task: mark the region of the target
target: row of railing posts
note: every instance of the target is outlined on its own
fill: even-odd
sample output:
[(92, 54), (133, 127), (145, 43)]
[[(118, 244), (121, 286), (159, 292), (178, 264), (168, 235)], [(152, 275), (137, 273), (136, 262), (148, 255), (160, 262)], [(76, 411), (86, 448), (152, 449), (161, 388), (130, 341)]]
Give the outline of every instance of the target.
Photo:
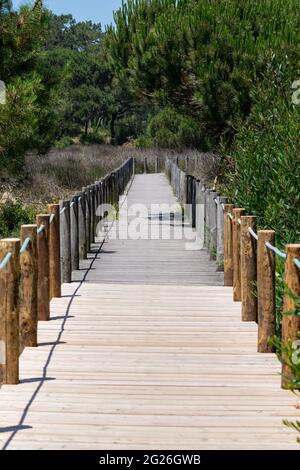
[[(241, 321), (252, 321), (258, 323), (257, 351), (263, 353), (274, 353), (274, 347), (269, 339), (276, 334), (276, 254), (285, 260), (285, 280), (286, 291), (284, 299), (282, 327), (282, 341), (286, 343), (297, 339), (300, 331), (300, 316), (292, 312), (299, 307), (295, 298), (300, 296), (300, 244), (287, 245), (284, 253), (275, 246), (275, 232), (271, 230), (257, 230), (257, 219), (255, 215), (246, 215), (245, 208), (239, 208), (227, 203), (227, 198), (221, 196), (213, 189), (206, 188), (200, 181), (180, 170), (176, 162), (169, 159), (166, 163), (166, 171), (174, 191), (182, 204), (187, 206), (186, 212), (191, 224), (195, 227), (202, 247), (208, 249), (212, 258), (216, 259), (219, 267), (224, 268), (224, 284), (228, 287), (233, 287), (233, 300), (241, 303)], [(291, 380), (291, 371), (289, 366), (282, 364), (282, 384), (283, 388), (289, 387)]]
[(99, 223), (104, 219), (107, 214), (103, 207), (109, 204), (118, 204), (119, 196), (123, 193), (133, 174), (133, 159), (129, 159), (116, 170), (102, 179), (76, 193), (72, 198), (62, 201), (58, 204), (48, 204), (48, 214), (41, 214), (36, 216), (36, 224), (30, 225), (22, 225), (19, 239), (0, 239), (0, 383), (15, 384), (19, 383), (19, 357), (25, 347), (38, 347), (38, 321), (48, 321), (50, 317), (50, 303), (52, 299), (61, 297), (61, 284), (72, 282), (72, 272), (79, 269), (80, 260), (86, 259), (97, 236)]

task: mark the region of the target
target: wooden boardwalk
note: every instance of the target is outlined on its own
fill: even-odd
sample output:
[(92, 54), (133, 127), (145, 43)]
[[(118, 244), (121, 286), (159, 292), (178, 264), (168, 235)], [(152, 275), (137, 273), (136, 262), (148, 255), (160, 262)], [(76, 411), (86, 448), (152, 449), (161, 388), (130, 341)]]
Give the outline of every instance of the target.
[[(222, 277), (206, 252), (197, 250), (196, 242), (182, 240), (163, 240), (161, 235), (157, 240), (108, 240), (104, 243), (99, 239), (88, 259), (74, 275), (74, 283), (63, 286), (63, 298), (51, 301), (51, 322), (39, 323), (39, 349), (27, 348), (21, 357), (21, 384), (17, 386), (3, 386), (0, 391), (0, 441), (4, 449), (263, 449), (299, 449), (295, 434), (282, 426), (282, 419), (299, 417), (300, 413), (295, 409), (296, 399), (291, 393), (280, 389), (280, 366), (274, 354), (257, 354), (257, 328), (255, 323), (241, 323), (240, 304), (232, 302), (232, 289), (222, 287)], [(135, 203), (177, 203), (164, 175), (142, 175), (135, 178), (129, 192), (128, 205)], [(153, 211), (149, 218), (150, 225), (156, 225), (162, 230), (170, 224), (168, 218)], [(180, 218), (175, 215), (175, 221), (171, 220), (173, 234), (182, 230)], [(125, 224), (121, 213), (118, 225)]]

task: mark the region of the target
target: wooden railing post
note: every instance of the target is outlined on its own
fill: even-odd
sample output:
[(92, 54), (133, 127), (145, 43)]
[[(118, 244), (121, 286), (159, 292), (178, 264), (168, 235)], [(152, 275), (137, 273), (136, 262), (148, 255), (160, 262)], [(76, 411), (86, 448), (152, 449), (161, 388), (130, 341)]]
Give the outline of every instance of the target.
[(192, 211), (191, 215), (192, 223), (192, 228), (196, 228), (196, 219), (197, 215), (196, 210), (196, 179), (193, 177), (192, 176), (191, 183), (191, 202), (192, 208), (191, 206)]
[(86, 193), (82, 192), (78, 194), (78, 216), (79, 238), (79, 256), (80, 260), (87, 259), (87, 250), (86, 229), (86, 205), (85, 194)]
[[(107, 175), (105, 179), (106, 196), (106, 204), (109, 204), (109, 179)], [(123, 184), (124, 186), (124, 182), (123, 180)]]
[(83, 187), (82, 190), (84, 195), (85, 201), (85, 210), (86, 210), (85, 214), (86, 232), (86, 239), (87, 253), (89, 252), (91, 248), (90, 229), (91, 218), (90, 215), (90, 193), (88, 187), (84, 188)]
[[(112, 175), (110, 174), (108, 178), (109, 195), (109, 204), (112, 204)], [(126, 177), (125, 175), (125, 179), (126, 181)]]
[(245, 209), (239, 208), (234, 208), (233, 211), (233, 298), (236, 302), (242, 300), (241, 293), (241, 258), (240, 254), (241, 248), (241, 226), (239, 222), (245, 211)]
[(197, 236), (198, 242), (200, 246), (200, 250), (204, 248), (205, 228), (205, 200), (204, 191), (202, 183), (198, 179), (196, 187), (196, 216)]
[(242, 321), (253, 321), (257, 322), (257, 251), (256, 240), (254, 240), (249, 231), (249, 227), (256, 233), (256, 216), (242, 216), (241, 219), (241, 287), (242, 309)]
[(31, 240), (27, 248), (20, 256), (20, 280), (19, 297), (20, 307), (19, 320), (21, 349), (25, 347), (37, 347), (38, 312), (38, 262), (37, 239), (37, 225), (23, 225), (21, 228), (21, 243), (23, 244), (27, 239)]
[[(96, 215), (96, 236), (98, 237), (101, 225), (101, 213), (102, 195), (102, 182), (100, 181), (98, 181), (97, 186), (97, 196)], [(116, 186), (115, 188), (115, 192), (117, 190)]]
[(209, 207), (210, 193), (210, 189), (206, 189), (205, 192), (205, 248), (209, 249), (210, 243), (210, 212)]
[[(300, 296), (300, 271), (294, 263), (294, 259), (300, 259), (300, 244), (289, 244), (286, 248), (286, 252), (285, 281), (286, 287), (294, 294), (292, 295)], [(300, 330), (300, 317), (296, 315), (284, 315), (282, 322), (282, 340), (285, 344), (290, 340), (295, 341)], [(292, 297), (288, 291), (284, 298), (283, 312), (287, 312), (292, 311), (299, 306)], [(288, 388), (291, 382), (291, 371), (288, 365), (283, 364), (282, 369), (282, 388)]]
[(218, 270), (222, 270), (224, 267), (224, 211), (223, 207), (224, 207), (227, 201), (227, 199), (228, 198), (219, 196), (217, 199), (217, 262)]
[(4, 239), (0, 241), (0, 257), (2, 261), (8, 253), (12, 254), (6, 266), (0, 273), (0, 290), (1, 294), (0, 303), (0, 334), (3, 378), (3, 383), (10, 385), (14, 385), (19, 383), (19, 292), (19, 285), (20, 265), (19, 261), (20, 243), (20, 239)]
[(42, 321), (48, 321), (50, 318), (50, 298), (49, 294), (50, 290), (49, 288), (50, 284), (49, 267), (49, 233), (50, 215), (37, 215), (36, 222), (38, 227), (41, 231), (37, 236), (38, 258), (38, 319)]
[(209, 233), (210, 239), (209, 247), (210, 255), (210, 259), (212, 260), (216, 258), (217, 244), (217, 207), (215, 199), (218, 197), (218, 193), (214, 191), (210, 191), (209, 202), (209, 211), (210, 231), (210, 235)]
[(50, 281), (50, 300), (53, 298), (61, 298), (61, 266), (60, 231), (60, 208), (59, 204), (48, 204), (48, 214), (50, 214), (49, 239), (49, 259)]
[(110, 177), (111, 183), (111, 200), (110, 202), (112, 206), (115, 202), (115, 175), (113, 172)]
[(89, 186), (90, 200), (90, 219), (91, 217), (90, 226), (90, 240), (91, 244), (95, 242), (95, 192), (94, 185), (90, 185), (92, 186)]
[(79, 270), (79, 222), (78, 217), (79, 213), (78, 208), (78, 196), (73, 196), (70, 207), (70, 212), (71, 234), (71, 263), (72, 271)]
[(157, 174), (159, 171), (159, 161), (158, 157), (156, 157), (155, 162), (155, 173)]
[(224, 284), (227, 288), (227, 286), (233, 286), (233, 222), (229, 216), (232, 213), (234, 206), (233, 204), (225, 204), (224, 207)]
[(61, 214), (61, 231), (60, 229), (61, 237), (61, 254), (62, 276), (62, 283), (72, 283), (72, 275), (71, 252), (71, 234), (70, 211), (70, 200), (66, 200), (60, 202)]
[(114, 172), (113, 177), (113, 193), (114, 195), (113, 200), (113, 204), (117, 204), (118, 200), (118, 187), (117, 180), (117, 176)]
[(275, 246), (275, 231), (271, 230), (263, 230), (258, 231), (257, 252), (257, 280), (258, 324), (258, 352), (263, 353), (269, 353), (274, 352), (274, 347), (268, 343), (269, 338), (275, 335), (276, 331), (276, 314), (275, 291), (275, 253), (266, 247), (267, 242), (274, 246)]

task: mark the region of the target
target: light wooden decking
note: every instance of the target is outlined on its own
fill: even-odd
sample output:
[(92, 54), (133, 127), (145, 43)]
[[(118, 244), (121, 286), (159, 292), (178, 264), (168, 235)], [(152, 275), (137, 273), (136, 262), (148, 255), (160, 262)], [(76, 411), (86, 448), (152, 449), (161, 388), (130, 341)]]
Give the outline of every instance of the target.
[[(221, 287), (222, 277), (204, 251), (185, 250), (185, 241), (145, 240), (129, 241), (108, 241), (99, 253), (100, 244), (96, 244), (88, 262), (83, 263), (81, 271), (74, 274), (75, 283), (63, 286), (63, 297), (52, 302), (52, 321), (39, 324), (39, 349), (25, 349), (21, 359), (21, 384), (17, 386), (3, 386), (0, 391), (0, 440), (3, 448), (13, 449), (298, 449), (296, 434), (282, 427), (282, 419), (299, 417), (295, 396), (280, 389), (280, 367), (275, 356), (256, 353), (257, 329), (255, 324), (240, 322), (240, 305), (232, 302), (232, 289)], [(136, 176), (129, 194), (129, 203), (171, 200), (173, 196), (164, 175)], [(151, 223), (158, 223), (154, 216)]]

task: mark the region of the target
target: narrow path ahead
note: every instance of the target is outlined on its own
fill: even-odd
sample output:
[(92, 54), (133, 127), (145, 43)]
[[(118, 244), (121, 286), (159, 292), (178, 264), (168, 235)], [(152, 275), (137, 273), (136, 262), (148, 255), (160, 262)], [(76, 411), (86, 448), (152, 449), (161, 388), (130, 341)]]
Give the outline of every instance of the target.
[[(157, 240), (108, 240), (103, 246), (100, 238), (89, 258), (74, 276), (75, 282), (63, 286), (63, 297), (52, 302), (52, 321), (39, 324), (39, 348), (25, 350), (21, 358), (21, 385), (3, 387), (0, 391), (0, 441), (4, 449), (252, 449), (298, 449), (296, 435), (283, 427), (282, 419), (299, 417), (293, 395), (280, 389), (280, 368), (275, 356), (256, 353), (256, 324), (240, 322), (240, 304), (232, 303), (232, 289), (222, 287), (222, 277), (206, 252), (196, 250), (195, 242), (184, 240), (162, 240), (162, 233)], [(176, 203), (165, 175), (143, 175), (135, 178), (129, 193), (128, 204)], [(171, 227), (174, 237), (182, 230), (181, 218), (175, 214), (174, 219), (153, 210), (147, 218), (151, 226), (165, 230)], [(118, 225), (125, 224), (124, 211), (120, 216)], [(190, 239), (191, 228), (186, 229)]]

